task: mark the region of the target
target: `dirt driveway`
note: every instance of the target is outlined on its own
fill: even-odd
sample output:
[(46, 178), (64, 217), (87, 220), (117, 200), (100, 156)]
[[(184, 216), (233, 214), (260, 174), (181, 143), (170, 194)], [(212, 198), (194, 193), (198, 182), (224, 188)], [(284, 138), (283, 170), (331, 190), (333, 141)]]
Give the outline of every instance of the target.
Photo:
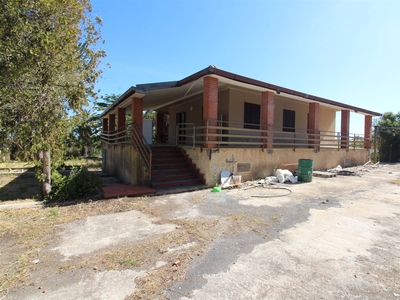
[[(359, 172), (361, 176), (338, 176), (334, 178), (313, 178), (312, 183), (278, 186), (284, 189), (258, 187), (245, 190), (234, 189), (212, 194), (209, 190), (139, 199), (109, 200), (135, 202), (134, 210), (83, 218), (61, 226), (54, 236), (48, 237), (40, 251), (40, 259), (30, 273), (28, 283), (8, 292), (4, 299), (237, 299), (400, 299), (400, 187), (390, 182), (400, 178), (400, 164), (384, 166)], [(0, 262), (6, 263), (7, 249), (17, 246), (2, 242)]]

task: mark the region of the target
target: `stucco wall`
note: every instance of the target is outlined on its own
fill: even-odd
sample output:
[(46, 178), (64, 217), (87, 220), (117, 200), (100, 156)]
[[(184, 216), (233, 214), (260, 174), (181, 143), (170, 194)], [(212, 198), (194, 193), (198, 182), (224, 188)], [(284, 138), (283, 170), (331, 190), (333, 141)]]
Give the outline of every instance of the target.
[[(241, 90), (234, 88), (229, 88), (219, 92), (218, 114), (222, 116), (223, 121), (228, 121), (230, 127), (243, 128), (244, 116), (244, 103), (246, 102), (260, 105), (261, 101), (261, 93), (247, 90)], [(308, 135), (306, 133), (309, 108), (308, 103), (298, 101), (286, 98), (281, 95), (275, 95), (274, 124), (275, 130), (282, 131), (283, 117), (283, 109), (295, 110), (295, 118), (296, 133), (292, 134), (275, 134), (276, 137), (282, 136), (289, 139), (293, 137), (306, 139)], [(178, 104), (169, 108), (169, 144), (176, 144), (176, 114), (182, 112), (186, 112), (186, 123), (192, 123), (201, 124), (202, 118), (202, 108), (203, 104), (202, 94), (182, 104)], [(320, 106), (320, 120), (319, 127), (321, 131), (335, 131), (335, 120), (336, 114), (334, 110)], [(237, 132), (231, 129), (230, 134), (243, 134), (243, 132)], [(251, 135), (260, 135), (256, 132), (252, 132)]]
[[(299, 159), (314, 159), (314, 170), (324, 170), (335, 167), (338, 165), (344, 166), (344, 159), (350, 159), (351, 165), (361, 165), (365, 163), (369, 154), (368, 150), (362, 149), (351, 150), (347, 151), (343, 149), (323, 149), (319, 152), (315, 152), (310, 149), (298, 149), (294, 151), (290, 149), (275, 149), (271, 151), (256, 149), (220, 149), (220, 151), (211, 153), (211, 160), (207, 150), (184, 148), (193, 161), (204, 175), (208, 186), (213, 186), (220, 183), (220, 171), (226, 170), (238, 175), (242, 175), (242, 180), (250, 180), (262, 178), (275, 174), (276, 169), (281, 168), (286, 168), (292, 171), (297, 170), (297, 164)], [(238, 165), (245, 166), (247, 163), (250, 169), (250, 172), (238, 172)]]
[(107, 174), (115, 176), (122, 180), (124, 183), (133, 184), (140, 184), (145, 183), (146, 180), (143, 166), (142, 166), (138, 153), (134, 147), (130, 145), (119, 144), (117, 145), (103, 145), (103, 161), (102, 170)]
[(202, 96), (197, 97), (189, 101), (182, 104), (177, 105), (169, 107), (169, 134), (168, 143), (174, 145), (175, 145), (176, 141), (176, 114), (182, 112), (186, 112), (186, 123), (191, 123), (200, 124), (202, 121)]
[[(307, 123), (309, 108), (308, 103), (286, 98), (280, 95), (275, 95), (274, 124), (275, 129), (281, 130), (283, 125), (283, 109), (294, 110), (296, 113), (295, 125), (297, 129), (307, 129)], [(261, 93), (234, 89), (230, 89), (229, 114), (229, 121), (239, 123), (243, 123), (244, 119), (244, 113), (243, 111), (245, 102), (257, 104), (261, 105)], [(319, 126), (322, 131), (335, 131), (335, 110), (320, 106), (320, 121)], [(234, 127), (233, 123), (231, 126)]]

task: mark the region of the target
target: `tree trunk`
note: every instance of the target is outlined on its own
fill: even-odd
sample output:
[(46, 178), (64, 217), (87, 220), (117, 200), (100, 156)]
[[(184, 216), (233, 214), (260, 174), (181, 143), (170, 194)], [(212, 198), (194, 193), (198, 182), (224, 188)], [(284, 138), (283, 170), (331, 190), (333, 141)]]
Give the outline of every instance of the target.
[[(39, 180), (39, 186), (38, 184), (39, 192), (39, 196), (41, 200), (44, 198), (43, 191), (42, 185), (43, 187), (42, 181), (44, 180), (40, 179)], [(37, 154), (37, 161), (41, 163), (42, 165), (43, 161), (43, 150), (39, 150)]]
[(83, 145), (81, 151), (81, 156), (86, 157), (88, 156), (88, 147), (87, 145)]
[(42, 181), (42, 193), (45, 198), (51, 191), (51, 167), (50, 150), (45, 150), (44, 152), (43, 150), (42, 170), (44, 178)]

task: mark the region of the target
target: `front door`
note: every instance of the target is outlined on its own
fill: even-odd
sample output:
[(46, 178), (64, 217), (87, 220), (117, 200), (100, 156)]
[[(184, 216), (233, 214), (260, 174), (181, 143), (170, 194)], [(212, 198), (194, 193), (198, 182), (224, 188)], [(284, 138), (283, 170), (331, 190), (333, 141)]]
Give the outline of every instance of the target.
[(176, 114), (176, 123), (178, 127), (178, 141), (183, 141), (185, 140), (185, 136), (184, 135), (186, 134), (185, 125), (184, 123), (186, 123), (186, 112), (180, 112)]

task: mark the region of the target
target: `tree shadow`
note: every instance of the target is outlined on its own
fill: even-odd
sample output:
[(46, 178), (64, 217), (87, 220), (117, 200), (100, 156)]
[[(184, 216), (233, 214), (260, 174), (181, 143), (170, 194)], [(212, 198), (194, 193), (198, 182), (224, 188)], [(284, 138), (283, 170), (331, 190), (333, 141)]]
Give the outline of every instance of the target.
[(35, 179), (33, 168), (26, 171), (19, 173), (0, 174), (0, 202), (8, 201), (25, 200), (29, 199), (32, 200), (38, 200), (39, 184), (36, 178)]

